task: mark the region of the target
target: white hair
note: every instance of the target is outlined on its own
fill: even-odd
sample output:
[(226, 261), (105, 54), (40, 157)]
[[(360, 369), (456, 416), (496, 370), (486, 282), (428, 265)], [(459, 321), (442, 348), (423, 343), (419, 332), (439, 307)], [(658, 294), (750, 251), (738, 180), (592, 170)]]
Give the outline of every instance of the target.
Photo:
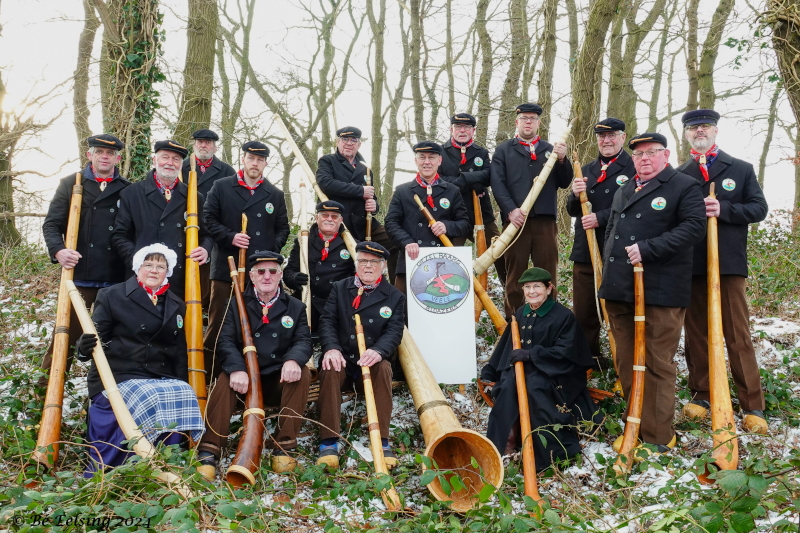
[(146, 257), (151, 254), (160, 254), (164, 256), (168, 264), (167, 277), (168, 278), (172, 276), (174, 268), (177, 263), (177, 254), (162, 243), (156, 243), (144, 247), (137, 251), (134, 256), (132, 261), (133, 271), (137, 274)]

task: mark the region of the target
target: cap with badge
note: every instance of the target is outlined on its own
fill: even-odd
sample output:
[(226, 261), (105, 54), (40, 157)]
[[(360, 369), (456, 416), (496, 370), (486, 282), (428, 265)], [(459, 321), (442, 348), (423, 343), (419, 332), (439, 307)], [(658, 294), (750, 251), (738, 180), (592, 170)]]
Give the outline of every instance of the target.
[(330, 212), (337, 213), (343, 216), (344, 206), (336, 201), (329, 200), (324, 201), (320, 202), (316, 205), (316, 213), (325, 212)]
[(362, 132), (359, 128), (352, 126), (347, 126), (337, 130), (336, 135), (339, 138), (351, 138), (360, 139), (362, 136)]
[(429, 141), (423, 141), (414, 145), (412, 149), (416, 153), (436, 153), (440, 156), (443, 152), (442, 146), (437, 143)]
[(364, 241), (357, 244), (356, 248), (356, 252), (362, 252), (367, 253), (378, 256), (385, 260), (388, 260), (390, 255), (389, 251), (384, 247), (376, 242), (368, 241)]
[(249, 256), (248, 261), (251, 268), (260, 263), (266, 262), (270, 262), (278, 266), (283, 266), (284, 258), (281, 254), (274, 252), (264, 250), (266, 251), (257, 251)]
[(171, 151), (178, 154), (183, 158), (187, 157), (188, 153), (188, 149), (181, 145), (175, 141), (170, 139), (154, 142), (154, 153), (156, 153), (163, 150), (167, 151)]
[(534, 113), (540, 116), (543, 112), (543, 108), (537, 104), (531, 103), (524, 103), (517, 106), (515, 112), (516, 114), (525, 113)]
[(459, 113), (452, 116), (450, 121), (451, 125), (461, 124), (465, 124), (474, 127), (478, 124), (475, 117), (467, 113)]
[(518, 283), (522, 284), (530, 282), (550, 282), (552, 278), (551, 274), (546, 270), (542, 268), (538, 267), (534, 267), (528, 269), (524, 271), (521, 277), (519, 278)]
[(93, 147), (99, 147), (110, 148), (119, 151), (123, 149), (125, 145), (121, 140), (114, 136), (109, 134), (100, 134), (91, 136), (86, 139), (88, 146)]
[(655, 132), (645, 132), (631, 138), (628, 144), (629, 149), (633, 149), (636, 144), (650, 142), (661, 144), (665, 148), (667, 148), (667, 139), (665, 136)]
[(215, 132), (209, 129), (200, 129), (191, 134), (192, 139), (199, 140), (206, 140), (219, 141), (219, 135)]
[(267, 157), (269, 156), (270, 151), (266, 144), (259, 141), (248, 141), (241, 146), (241, 150), (245, 152), (260, 156)]
[(708, 109), (699, 109), (686, 112), (681, 118), (684, 127), (699, 124), (711, 124), (716, 125), (720, 118), (720, 114), (714, 110)]
[(625, 122), (621, 120), (613, 117), (609, 117), (597, 123), (594, 127), (594, 133), (602, 133), (616, 131), (620, 131), (624, 132), (626, 127)]

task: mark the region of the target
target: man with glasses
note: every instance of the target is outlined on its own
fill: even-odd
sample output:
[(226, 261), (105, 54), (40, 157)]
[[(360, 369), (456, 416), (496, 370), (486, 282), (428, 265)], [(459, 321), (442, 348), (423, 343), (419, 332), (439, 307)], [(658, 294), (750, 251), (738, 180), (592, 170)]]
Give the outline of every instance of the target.
[[(525, 227), (518, 234), (515, 241), (506, 251), (504, 256), (507, 275), (505, 302), (505, 314), (510, 318), (523, 303), (524, 298), (521, 284), (517, 281), (532, 261), (534, 265), (554, 274), (553, 283), (557, 287), (558, 246), (556, 217), (557, 213), (557, 189), (568, 187), (573, 177), (573, 171), (566, 154), (566, 143), (549, 144), (538, 136), (539, 122), (543, 110), (538, 104), (526, 103), (516, 107), (516, 136), (496, 147), (491, 167), (491, 187), (500, 209), (504, 225), (512, 224), (518, 228)], [(530, 213), (523, 213), (520, 207), (531, 189), (534, 180), (543, 169), (551, 152), (557, 154), (558, 159)]]
[[(631, 179), (636, 173), (632, 159), (623, 148), (626, 138), (624, 121), (614, 118), (608, 118), (597, 123), (594, 128), (599, 153), (597, 159), (583, 166), (582, 171), (584, 178), (573, 180), (571, 193), (567, 200), (567, 210), (569, 215), (576, 218), (574, 226), (574, 240), (570, 259), (573, 263), (573, 309), (576, 318), (589, 342), (593, 357), (597, 360), (601, 358), (600, 343), (600, 323), (593, 270), (586, 231), (594, 228), (601, 257), (606, 226), (610, 217), (612, 201), (617, 190)], [(580, 199), (580, 194), (585, 192), (592, 207), (592, 214), (583, 216)]]
[[(634, 265), (643, 265), (646, 336), (646, 367), (640, 439), (655, 448), (657, 453), (666, 453), (676, 445), (676, 435), (672, 427), (675, 401), (676, 366), (673, 360), (678, 347), (685, 311), (690, 302), (692, 263), (691, 247), (702, 240), (705, 230), (705, 210), (699, 183), (694, 179), (675, 170), (668, 162), (667, 138), (660, 134), (647, 132), (632, 138), (628, 143), (637, 173), (615, 193), (605, 234), (603, 282), (598, 296), (606, 300), (611, 330), (616, 341), (618, 370), (625, 397), (630, 399), (633, 369), (634, 335)], [(621, 436), (614, 444), (616, 451), (621, 444)]]
[(242, 318), (235, 304), (228, 309), (218, 343), (222, 372), (210, 394), (207, 406), (206, 432), (198, 445), (198, 458), (202, 465), (198, 470), (209, 480), (214, 480), (217, 463), (227, 443), (231, 417), (246, 395), (250, 381), (242, 352), (244, 345), (241, 330), (241, 320), (248, 319), (258, 359), (264, 406), (280, 406), (276, 432), (268, 442), (272, 449), (272, 469), (279, 474), (296, 469), (297, 460), (289, 454), (297, 447), (297, 434), (301, 426), (307, 400), (310, 372), (306, 364), (313, 353), (304, 304), (281, 290), (283, 255), (269, 251), (259, 251), (249, 257), (249, 283), (243, 293), (247, 316)]
[[(696, 179), (702, 185), (707, 217), (718, 217), (719, 259), (723, 331), (734, 382), (736, 386), (743, 417), (743, 429), (748, 432), (766, 434), (769, 428), (764, 414), (765, 402), (749, 326), (749, 312), (745, 290), (748, 272), (747, 241), (749, 224), (760, 222), (766, 218), (768, 207), (752, 165), (719, 149), (716, 143), (718, 113), (708, 108), (686, 112), (682, 117), (685, 137), (692, 147), (691, 158), (677, 169)], [(694, 249), (691, 303), (687, 309), (685, 323), (686, 341), (685, 354), (689, 373), (688, 380), (693, 399), (683, 407), (684, 416), (694, 419), (703, 419), (709, 415), (710, 405), (708, 354), (707, 243), (704, 238)], [(715, 184), (716, 200), (708, 197), (711, 183)]]
[[(335, 470), (339, 465), (339, 443), (341, 418), (342, 390), (363, 390), (361, 366), (370, 366), (371, 380), (376, 404), (385, 460), (388, 467), (396, 466), (397, 461), (389, 442), (389, 430), (392, 408), (392, 363), (396, 358), (396, 352), (403, 335), (405, 296), (382, 277), (389, 255), (388, 250), (376, 243), (362, 242), (356, 246), (357, 258), (355, 276), (334, 283), (321, 318), (319, 328), (323, 356), (319, 372), (320, 389), (318, 407), (320, 426), (320, 450), (317, 462)], [(355, 313), (360, 315), (367, 350), (359, 354), (354, 317)]]

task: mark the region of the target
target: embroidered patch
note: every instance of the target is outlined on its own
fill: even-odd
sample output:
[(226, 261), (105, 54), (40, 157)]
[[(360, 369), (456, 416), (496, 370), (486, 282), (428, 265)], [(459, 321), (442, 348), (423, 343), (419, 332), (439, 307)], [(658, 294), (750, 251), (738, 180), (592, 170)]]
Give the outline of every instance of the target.
[(285, 315), (287, 316), (282, 317), (281, 319), (281, 323), (286, 329), (291, 328), (294, 324), (294, 322), (291, 316)]
[(184, 220), (187, 221), (188, 221), (188, 212), (184, 212)]
[(727, 178), (728, 179), (724, 179), (722, 183), (722, 187), (727, 191), (732, 191), (736, 188), (736, 183), (733, 179)]
[(475, 157), (473, 161), (476, 166), (482, 166), (484, 162), (482, 158), (480, 157)]
[(345, 260), (350, 259), (351, 256), (348, 250), (346, 249), (344, 249), (340, 251), (340, 257)]
[(616, 179), (616, 183), (621, 186), (628, 182), (630, 178), (628, 176), (624, 175), (618, 175)]
[(657, 197), (651, 203), (651, 207), (655, 210), (659, 210), (657, 211), (663, 210), (666, 206), (666, 199), (662, 197)]
[(441, 198), (439, 202), (440, 206), (444, 209), (448, 209), (450, 207), (450, 203), (449, 199), (445, 198)]
[(118, 199), (116, 203), (117, 208), (121, 207), (120, 206), (120, 200)]
[(265, 209), (268, 214), (272, 214), (274, 211), (274, 205), (270, 202), (269, 202), (265, 205)]
[(392, 310), (389, 306), (385, 306), (380, 309), (380, 313), (381, 317), (389, 319), (392, 315)]
[(184, 318), (180, 315), (177, 315), (177, 327), (179, 328), (183, 328), (183, 323), (184, 325), (183, 319)]
[(545, 158), (548, 159), (550, 158), (551, 154), (551, 152), (549, 151), (547, 152), (545, 152)]

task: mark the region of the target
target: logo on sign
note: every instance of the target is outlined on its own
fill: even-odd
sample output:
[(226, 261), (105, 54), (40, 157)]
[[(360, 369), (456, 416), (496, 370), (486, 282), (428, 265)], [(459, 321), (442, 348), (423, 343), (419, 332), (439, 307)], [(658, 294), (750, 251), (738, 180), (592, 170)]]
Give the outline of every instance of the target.
[(736, 182), (732, 179), (728, 178), (724, 180), (723, 179), (722, 186), (726, 191), (733, 191), (736, 186)]
[(274, 211), (274, 205), (270, 202), (269, 202), (265, 205), (265, 209), (268, 214), (272, 214)]
[(418, 304), (431, 313), (442, 314), (453, 312), (467, 300), (470, 294), (469, 270), (458, 258), (447, 253), (433, 253), (417, 264), (411, 274), (410, 288), (413, 295)]
[(621, 186), (628, 182), (629, 181), (629, 177), (625, 175), (619, 175), (616, 179), (616, 183)]
[(667, 203), (665, 198), (661, 197), (656, 197), (651, 203), (651, 207), (655, 210), (659, 210), (657, 211), (663, 210), (666, 206)]
[(385, 306), (380, 309), (380, 316), (387, 319), (391, 317), (392, 315), (392, 310), (389, 306)]
[(281, 318), (281, 324), (287, 329), (292, 327), (294, 323), (292, 317), (287, 315)]

